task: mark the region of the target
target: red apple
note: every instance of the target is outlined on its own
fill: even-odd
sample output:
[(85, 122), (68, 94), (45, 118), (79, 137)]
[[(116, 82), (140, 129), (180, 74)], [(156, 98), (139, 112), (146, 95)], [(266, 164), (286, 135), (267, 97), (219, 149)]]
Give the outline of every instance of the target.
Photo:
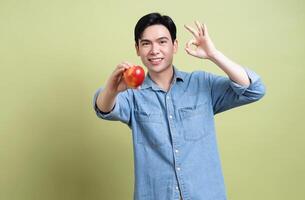
[(124, 80), (127, 85), (131, 88), (136, 88), (142, 84), (145, 78), (145, 73), (142, 67), (140, 66), (132, 66), (124, 72)]

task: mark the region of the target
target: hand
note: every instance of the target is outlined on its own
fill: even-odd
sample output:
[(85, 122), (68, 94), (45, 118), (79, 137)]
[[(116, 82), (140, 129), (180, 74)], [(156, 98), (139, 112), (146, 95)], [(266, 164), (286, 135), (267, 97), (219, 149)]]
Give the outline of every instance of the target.
[(127, 62), (123, 62), (119, 64), (110, 76), (106, 84), (105, 90), (106, 89), (113, 94), (117, 94), (120, 92), (127, 90), (128, 88), (127, 84), (125, 83), (123, 75), (125, 71), (133, 65)]
[[(217, 51), (212, 41), (209, 36), (207, 28), (205, 24), (202, 24), (197, 21), (195, 23), (197, 27), (197, 30), (196, 30), (189, 26), (185, 25), (185, 28), (193, 34), (193, 39), (192, 39), (186, 44), (186, 48), (185, 49), (188, 54), (199, 58), (206, 59), (211, 59), (212, 57)], [(194, 44), (195, 48), (190, 47)]]

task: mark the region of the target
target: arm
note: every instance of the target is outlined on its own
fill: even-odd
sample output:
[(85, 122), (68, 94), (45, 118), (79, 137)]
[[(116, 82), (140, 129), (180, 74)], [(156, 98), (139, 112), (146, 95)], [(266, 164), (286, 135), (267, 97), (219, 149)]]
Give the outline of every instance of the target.
[[(203, 24), (196, 22), (197, 30), (194, 29), (188, 26), (184, 27), (193, 34), (194, 38), (187, 43), (185, 49), (188, 54), (202, 59), (208, 59), (212, 61), (228, 75), (228, 77), (217, 76), (210, 73), (205, 73), (205, 80), (209, 83), (211, 90), (211, 96), (214, 114), (219, 113), (232, 108), (250, 103), (258, 100), (264, 96), (265, 92), (265, 88), (259, 76), (252, 71), (244, 68), (237, 64), (232, 61), (215, 48), (213, 43), (208, 34), (207, 27)], [(191, 49), (191, 45), (195, 45), (195, 49)]]
[(93, 102), (93, 106), (97, 116), (103, 119), (109, 120), (120, 121), (129, 125), (130, 121), (132, 107), (132, 92), (129, 91), (128, 88), (123, 79), (123, 72), (132, 65), (128, 63), (121, 63), (117, 67), (109, 77), (106, 83), (105, 87), (98, 89), (94, 95)]
[(123, 75), (124, 71), (130, 67), (131, 65), (125, 62), (118, 65), (109, 78), (104, 89), (99, 94), (96, 101), (96, 104), (100, 111), (104, 112), (105, 113), (109, 112), (114, 108), (116, 100), (117, 95), (121, 92), (126, 90), (127, 86), (123, 79)]
[[(193, 34), (194, 38), (188, 42), (185, 49), (187, 53), (193, 56), (203, 59), (208, 59), (215, 63), (215, 64), (227, 74), (229, 78), (238, 84), (244, 86), (250, 86), (250, 81), (244, 68), (237, 64), (232, 61), (219, 51), (215, 47), (208, 33), (207, 28), (205, 24), (201, 24), (196, 20), (197, 31), (191, 27), (185, 25), (185, 28)], [(191, 49), (191, 45), (195, 45), (195, 50)]]
[(212, 62), (213, 62), (227, 74), (229, 78), (238, 84), (244, 86), (248, 87), (250, 85), (250, 81), (246, 72), (244, 68), (237, 64), (232, 61), (224, 55), (219, 51), (216, 51), (210, 58)]
[(104, 113), (109, 113), (114, 107), (117, 94), (118, 93), (112, 93), (112, 92), (105, 89), (100, 92), (97, 98), (96, 104), (100, 111)]
[(265, 88), (259, 76), (254, 72), (249, 69), (245, 68), (248, 77), (249, 77), (251, 84), (247, 86), (240, 85), (231, 80), (227, 77), (221, 76), (206, 72), (204, 72), (205, 76), (204, 77), (204, 82), (207, 82), (209, 86), (211, 95), (211, 101), (213, 108), (214, 114), (216, 114), (233, 108), (254, 102), (260, 99), (264, 96), (265, 92)]

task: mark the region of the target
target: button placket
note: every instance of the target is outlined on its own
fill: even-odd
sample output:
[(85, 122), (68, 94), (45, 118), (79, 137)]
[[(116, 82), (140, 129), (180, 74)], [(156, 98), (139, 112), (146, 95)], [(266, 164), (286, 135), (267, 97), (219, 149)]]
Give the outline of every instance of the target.
[[(181, 175), (180, 160), (178, 156), (179, 152), (179, 148), (177, 147), (176, 138), (174, 134), (172, 138), (173, 140), (173, 147), (174, 157), (176, 168), (176, 172), (179, 178)], [(172, 102), (170, 97), (167, 93), (166, 100), (166, 104), (168, 117), (170, 129), (171, 133), (173, 128), (172, 126), (174, 122), (174, 118), (172, 108)], [(179, 186), (175, 186), (175, 188), (178, 192), (179, 190), (179, 196), (180, 194), (180, 190)], [(179, 179), (178, 177), (178, 183), (179, 181), (180, 177)]]

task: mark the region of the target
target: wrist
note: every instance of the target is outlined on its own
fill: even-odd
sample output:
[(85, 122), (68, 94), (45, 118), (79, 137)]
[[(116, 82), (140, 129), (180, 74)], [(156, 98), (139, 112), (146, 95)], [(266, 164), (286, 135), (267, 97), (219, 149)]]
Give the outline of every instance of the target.
[(221, 59), (222, 53), (219, 51), (215, 49), (215, 50), (211, 52), (208, 54), (209, 60), (210, 60), (215, 63), (219, 60)]
[(113, 97), (117, 96), (119, 92), (112, 90), (111, 88), (105, 87), (104, 92), (107, 96), (112, 97)]

